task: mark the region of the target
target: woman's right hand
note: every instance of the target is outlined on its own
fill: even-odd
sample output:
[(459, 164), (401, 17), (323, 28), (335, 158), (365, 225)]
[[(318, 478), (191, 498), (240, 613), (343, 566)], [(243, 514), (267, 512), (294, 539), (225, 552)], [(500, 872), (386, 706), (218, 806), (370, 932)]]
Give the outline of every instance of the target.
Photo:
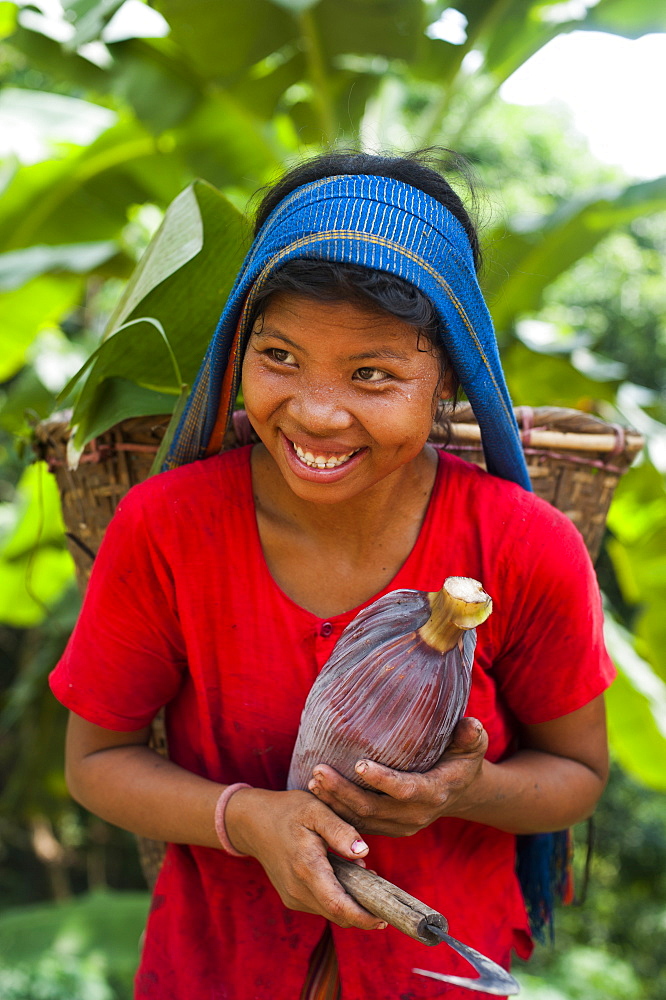
[(309, 793), (302, 791), (275, 791), (253, 788), (243, 788), (234, 793), (228, 801), (225, 812), (225, 827), (233, 847), (240, 852), (255, 857), (262, 865), (285, 906), (291, 909), (317, 914), (342, 927), (356, 927), (364, 929), (382, 929), (387, 925), (357, 904), (338, 882), (327, 859), (327, 848), (352, 861), (358, 861), (367, 855), (369, 849), (357, 831)]
[[(108, 731), (70, 712), (67, 741), (67, 782), (74, 798), (102, 818), (146, 838), (220, 849), (214, 821), (215, 809), (223, 786), (186, 770), (148, 748), (149, 728), (127, 732)], [(383, 922), (360, 907), (339, 884), (327, 859), (327, 847), (346, 858), (359, 861), (369, 852), (357, 830), (309, 792), (295, 791), (279, 792), (243, 787), (233, 794), (226, 805), (225, 823), (233, 848), (258, 858), (287, 908), (319, 914), (338, 925), (374, 929)]]

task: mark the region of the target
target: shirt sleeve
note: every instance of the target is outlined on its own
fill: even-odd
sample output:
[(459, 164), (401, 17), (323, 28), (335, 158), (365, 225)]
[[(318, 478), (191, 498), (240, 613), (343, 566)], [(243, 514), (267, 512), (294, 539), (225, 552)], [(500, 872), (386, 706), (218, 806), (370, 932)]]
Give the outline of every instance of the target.
[(152, 536), (150, 528), (150, 513), (144, 500), (144, 491), (138, 486), (124, 498), (109, 526), (95, 561), (80, 616), (64, 653), (49, 679), (53, 694), (68, 708), (96, 725), (116, 731), (132, 731), (148, 725), (160, 707), (170, 701), (180, 688), (185, 667), (185, 650), (177, 615), (174, 583), (166, 557)]
[(511, 566), (517, 555), (509, 556), (506, 572), (517, 580), (503, 649), (493, 668), (503, 700), (518, 721), (527, 724), (537, 724), (555, 719), (581, 708), (604, 692), (617, 674), (604, 645), (602, 603), (594, 569), (580, 534), (568, 518), (545, 503), (538, 501), (526, 531), (521, 573)]

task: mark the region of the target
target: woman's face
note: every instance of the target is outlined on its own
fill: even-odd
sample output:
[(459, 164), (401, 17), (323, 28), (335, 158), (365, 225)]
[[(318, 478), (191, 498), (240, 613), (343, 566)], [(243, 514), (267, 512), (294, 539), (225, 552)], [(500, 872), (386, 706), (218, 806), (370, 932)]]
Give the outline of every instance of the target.
[(446, 381), (442, 379), (440, 362), (434, 353), (420, 345), (416, 328), (384, 312), (368, 310), (350, 302), (324, 302), (281, 292), (270, 298), (251, 335), (243, 363), (243, 396), (248, 417), (291, 490), (304, 499), (319, 502), (340, 502), (359, 495), (414, 460), (421, 453), (428, 436), (439, 397), (447, 392)]

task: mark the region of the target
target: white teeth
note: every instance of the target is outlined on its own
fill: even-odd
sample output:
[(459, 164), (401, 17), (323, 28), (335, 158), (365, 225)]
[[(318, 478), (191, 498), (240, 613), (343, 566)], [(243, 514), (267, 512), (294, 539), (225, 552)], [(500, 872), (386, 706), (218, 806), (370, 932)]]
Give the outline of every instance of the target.
[(295, 443), (291, 442), (293, 447), (300, 460), (305, 464), (311, 467), (323, 469), (326, 468), (334, 468), (340, 466), (359, 450), (359, 448), (340, 456), (328, 457), (321, 455), (314, 456), (311, 452), (307, 452)]

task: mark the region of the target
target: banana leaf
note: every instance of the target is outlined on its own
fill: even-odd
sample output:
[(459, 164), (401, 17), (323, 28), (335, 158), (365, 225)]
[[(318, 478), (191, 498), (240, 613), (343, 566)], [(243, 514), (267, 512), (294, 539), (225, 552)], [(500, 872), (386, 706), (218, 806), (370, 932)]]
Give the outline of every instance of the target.
[(195, 181), (172, 202), (160, 227), (131, 278), (103, 336), (102, 343), (65, 388), (59, 400), (64, 403), (78, 389), (71, 421), (76, 428), (74, 451), (80, 451), (87, 441), (118, 421), (132, 416), (171, 412), (193, 380), (249, 242), (242, 214), (218, 191), (205, 181)]

